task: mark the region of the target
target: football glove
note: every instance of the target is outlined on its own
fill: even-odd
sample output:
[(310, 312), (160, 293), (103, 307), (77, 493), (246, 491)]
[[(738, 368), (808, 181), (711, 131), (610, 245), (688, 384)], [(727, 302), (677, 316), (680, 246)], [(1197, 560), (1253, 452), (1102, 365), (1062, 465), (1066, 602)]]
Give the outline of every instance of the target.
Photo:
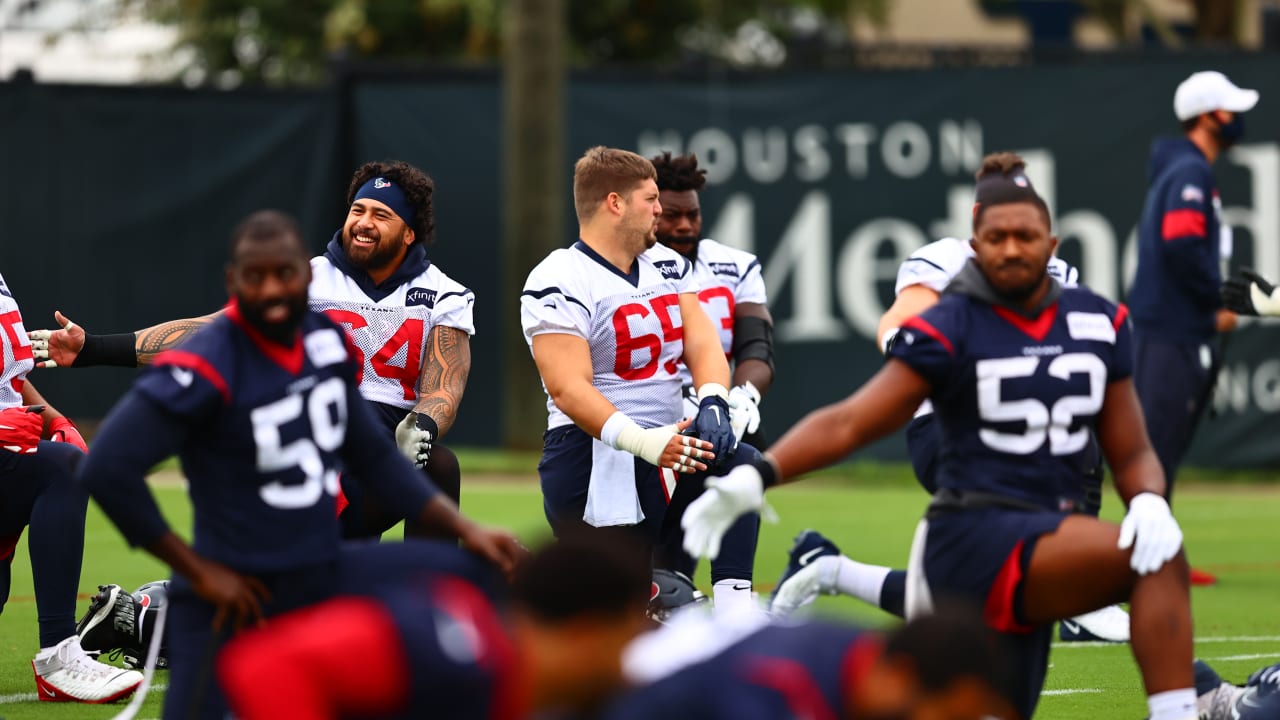
[(739, 517), (749, 512), (760, 512), (764, 506), (764, 487), (761, 472), (749, 465), (742, 465), (734, 468), (723, 476), (706, 478), (704, 492), (687, 507), (681, 519), (681, 525), (685, 532), (683, 547), (694, 558), (703, 557), (713, 560), (718, 556), (723, 536)]
[(1122, 550), (1132, 548), (1130, 564), (1132, 569), (1140, 575), (1146, 575), (1157, 571), (1177, 554), (1182, 544), (1182, 532), (1173, 516), (1166, 500), (1160, 495), (1150, 492), (1143, 492), (1130, 499), (1129, 509), (1121, 524), (1118, 548)]
[(402, 453), (419, 469), (423, 468), (428, 462), (433, 443), (438, 435), (438, 425), (429, 415), (410, 411), (406, 416), (396, 427), (395, 435), (397, 444)]
[(707, 463), (709, 468), (713, 469), (721, 466), (732, 458), (737, 446), (737, 441), (731, 422), (727, 391), (723, 386), (713, 383), (707, 383), (699, 388), (699, 407), (692, 426), (698, 438), (712, 444), (715, 459)]
[(87, 454), (88, 450), (87, 444), (76, 426), (70, 420), (65, 417), (59, 417), (52, 420), (50, 424), (51, 436), (51, 440), (71, 444), (78, 448)]
[(1224, 307), (1239, 314), (1271, 316), (1280, 315), (1280, 293), (1275, 285), (1252, 270), (1247, 268), (1241, 270), (1240, 275), (1226, 279), (1221, 289), (1221, 295)]
[(26, 407), (18, 406), (7, 408), (0, 412), (0, 447), (7, 451), (20, 454), (36, 453), (41, 437), (44, 423), (41, 414), (46, 406), (38, 405)]
[(761, 422), (761, 416), (758, 406), (762, 396), (752, 382), (748, 381), (729, 390), (728, 402), (730, 409), (730, 422), (736, 439), (739, 443), (746, 434), (756, 432)]

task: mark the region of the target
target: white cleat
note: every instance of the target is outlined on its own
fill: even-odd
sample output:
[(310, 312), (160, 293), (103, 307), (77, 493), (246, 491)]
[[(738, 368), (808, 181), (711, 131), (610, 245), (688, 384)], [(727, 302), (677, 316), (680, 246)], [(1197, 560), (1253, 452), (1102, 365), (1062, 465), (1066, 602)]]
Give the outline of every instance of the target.
[(1130, 641), (1129, 614), (1117, 605), (1112, 605), (1107, 607), (1065, 620), (1060, 621), (1060, 639), (1067, 642), (1082, 641), (1096, 641), (1121, 643)]
[(38, 696), (41, 701), (95, 703), (107, 703), (116, 701), (133, 693), (144, 679), (139, 671), (123, 669), (98, 662), (87, 655), (80, 645), (77, 636), (73, 635), (52, 648), (38, 654), (32, 662)]

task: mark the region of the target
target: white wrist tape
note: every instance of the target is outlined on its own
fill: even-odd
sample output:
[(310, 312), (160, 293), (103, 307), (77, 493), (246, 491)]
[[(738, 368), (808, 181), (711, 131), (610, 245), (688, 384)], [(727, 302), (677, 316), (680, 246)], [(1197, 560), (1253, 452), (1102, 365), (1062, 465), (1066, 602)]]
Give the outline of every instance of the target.
[(698, 388), (697, 395), (699, 402), (711, 396), (715, 396), (719, 397), (727, 403), (728, 401), (728, 389), (723, 385), (716, 383), (705, 383)]
[(640, 427), (621, 411), (617, 411), (605, 422), (600, 434), (601, 441), (612, 447), (632, 454), (655, 466), (659, 464), (662, 454), (674, 432), (674, 426), (644, 429)]
[(880, 347), (882, 354), (887, 354), (889, 348), (895, 338), (896, 338), (900, 331), (900, 327), (895, 327), (886, 331), (880, 342)]

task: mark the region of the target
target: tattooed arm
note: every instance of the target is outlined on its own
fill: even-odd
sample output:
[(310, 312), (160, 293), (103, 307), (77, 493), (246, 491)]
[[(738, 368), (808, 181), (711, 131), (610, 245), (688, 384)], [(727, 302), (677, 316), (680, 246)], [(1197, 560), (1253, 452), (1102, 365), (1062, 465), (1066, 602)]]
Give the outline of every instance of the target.
[(158, 354), (175, 346), (212, 321), (221, 311), (200, 317), (170, 321), (131, 333), (100, 335), (90, 334), (59, 311), (55, 311), (55, 319), (59, 326), (58, 330), (36, 330), (28, 333), (37, 367), (62, 367), (102, 365), (133, 367), (150, 364)]
[(466, 385), (471, 365), (471, 357), (469, 343), (470, 337), (465, 331), (445, 326), (435, 326), (430, 331), (427, 341), (427, 355), (423, 362), (418, 383), (418, 400), (413, 411), (428, 415), (436, 422), (440, 435), (446, 434), (454, 422)]

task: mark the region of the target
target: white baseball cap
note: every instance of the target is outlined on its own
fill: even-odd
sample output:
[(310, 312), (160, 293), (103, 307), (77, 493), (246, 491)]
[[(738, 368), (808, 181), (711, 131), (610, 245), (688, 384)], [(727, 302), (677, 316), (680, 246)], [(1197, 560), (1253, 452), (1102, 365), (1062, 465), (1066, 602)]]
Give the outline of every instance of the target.
[(1178, 120), (1184, 121), (1205, 113), (1221, 110), (1233, 112), (1245, 112), (1251, 110), (1259, 100), (1259, 94), (1256, 90), (1239, 88), (1222, 73), (1215, 71), (1201, 71), (1193, 74), (1179, 84), (1174, 95), (1174, 109)]

